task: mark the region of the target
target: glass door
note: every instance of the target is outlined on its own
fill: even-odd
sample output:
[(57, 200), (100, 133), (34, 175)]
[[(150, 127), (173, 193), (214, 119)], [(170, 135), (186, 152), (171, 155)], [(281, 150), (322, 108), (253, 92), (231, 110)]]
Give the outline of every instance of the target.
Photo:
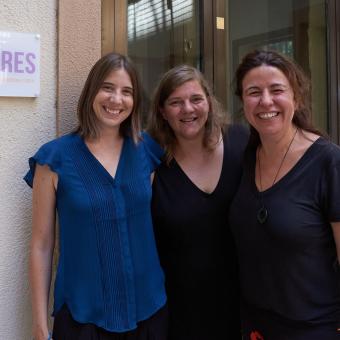
[(339, 88), (340, 70), (340, 35), (339, 31), (340, 7), (340, 0), (204, 0), (102, 0), (102, 52), (115, 51), (128, 54), (136, 64), (142, 79), (145, 95), (144, 113), (148, 111), (148, 101), (161, 75), (170, 68), (178, 64), (187, 63), (200, 69), (213, 87), (216, 95), (235, 120), (241, 120), (240, 105), (233, 93), (232, 83), (236, 68), (244, 54), (255, 48), (275, 49), (295, 59), (310, 77), (312, 82), (312, 103), (313, 119), (318, 128), (329, 132), (334, 142), (340, 142), (340, 92)]
[(137, 66), (141, 77), (145, 92), (146, 106), (143, 110), (147, 110), (148, 100), (156, 85), (161, 75), (166, 71), (176, 65), (184, 63), (201, 69), (201, 63), (200, 18), (201, 18), (200, 1), (194, 0), (127, 0), (127, 53)]
[[(283, 53), (296, 60), (310, 77), (312, 82), (312, 104), (313, 120), (316, 126), (324, 131), (329, 131), (327, 65), (327, 45), (326, 0), (241, 0), (228, 0), (227, 16), (229, 23), (229, 28), (227, 62), (229, 66), (228, 81), (232, 83), (234, 74), (238, 64), (243, 56), (248, 52), (256, 48), (273, 49)], [(233, 113), (236, 120), (240, 119), (240, 104), (230, 90), (227, 95), (229, 111)]]

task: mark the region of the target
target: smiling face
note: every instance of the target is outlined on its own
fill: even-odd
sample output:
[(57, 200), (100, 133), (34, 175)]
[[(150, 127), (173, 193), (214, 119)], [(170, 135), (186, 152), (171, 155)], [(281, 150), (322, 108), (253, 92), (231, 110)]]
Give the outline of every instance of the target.
[(177, 139), (190, 139), (203, 138), (205, 126), (207, 120), (210, 107), (208, 99), (202, 87), (197, 80), (190, 80), (176, 88), (165, 101), (163, 106), (160, 110), (164, 119), (166, 120), (173, 131)]
[(130, 77), (124, 68), (120, 68), (112, 71), (109, 74), (104, 80), (93, 102), (93, 109), (97, 119), (98, 127), (100, 131), (111, 129), (119, 131), (120, 124), (129, 117), (133, 109), (133, 86)]
[(247, 120), (258, 132), (261, 138), (269, 135), (274, 136), (282, 136), (291, 130), (293, 127), (292, 121), (296, 107), (293, 90), (288, 80), (281, 70), (275, 67), (266, 65), (262, 65), (251, 69), (245, 76), (242, 82), (242, 97), (244, 113)]

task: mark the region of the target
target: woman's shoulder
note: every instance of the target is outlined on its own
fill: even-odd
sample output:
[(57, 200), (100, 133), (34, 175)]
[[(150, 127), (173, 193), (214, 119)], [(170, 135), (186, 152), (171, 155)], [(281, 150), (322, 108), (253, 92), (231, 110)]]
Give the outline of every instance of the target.
[(47, 142), (40, 147), (40, 149), (45, 150), (57, 150), (67, 146), (71, 144), (74, 139), (78, 137), (77, 136), (75, 133), (70, 133), (56, 138)]
[(249, 128), (248, 124), (238, 123), (232, 123), (226, 125), (226, 134), (237, 134), (249, 137)]
[(224, 138), (231, 141), (244, 141), (248, 142), (250, 131), (248, 126), (240, 123), (234, 123), (232, 124), (228, 124), (225, 129), (224, 134)]
[(71, 134), (64, 135), (54, 139), (42, 145), (38, 150), (33, 157), (30, 158), (30, 162), (34, 161), (40, 164), (48, 164), (53, 167), (54, 167), (56, 163), (61, 163), (64, 158), (68, 155), (68, 151), (73, 144), (75, 140), (80, 140), (80, 137), (74, 133), (69, 133)]
[(142, 143), (144, 143), (144, 146), (153, 153), (157, 154), (160, 157), (162, 157), (164, 153), (164, 151), (163, 149), (157, 141), (147, 132), (143, 132), (141, 136), (142, 136)]
[(160, 146), (156, 140), (146, 131), (143, 131), (141, 134), (141, 142), (151, 147), (152, 148), (160, 148)]
[(224, 134), (224, 140), (225, 144), (230, 146), (233, 149), (237, 150), (244, 151), (248, 143), (250, 131), (248, 126), (241, 124), (229, 124), (231, 125), (227, 125)]
[(28, 185), (32, 187), (35, 172), (36, 164), (43, 165), (48, 165), (51, 170), (58, 173), (66, 153), (67, 146), (71, 144), (71, 142), (77, 135), (73, 134), (70, 134), (54, 139), (42, 145), (38, 150), (33, 156), (29, 158), (29, 169), (24, 179)]
[(134, 152), (138, 152), (139, 156), (146, 160), (147, 163), (151, 172), (153, 172), (155, 169), (160, 164), (164, 154), (164, 151), (158, 143), (146, 132), (142, 132), (140, 137), (140, 141), (139, 141), (136, 146), (130, 138), (130, 145), (135, 145)]
[(325, 159), (326, 163), (334, 165), (335, 164), (340, 165), (340, 146), (336, 144), (328, 139), (323, 137), (321, 137), (315, 141), (315, 143), (319, 148), (319, 154)]

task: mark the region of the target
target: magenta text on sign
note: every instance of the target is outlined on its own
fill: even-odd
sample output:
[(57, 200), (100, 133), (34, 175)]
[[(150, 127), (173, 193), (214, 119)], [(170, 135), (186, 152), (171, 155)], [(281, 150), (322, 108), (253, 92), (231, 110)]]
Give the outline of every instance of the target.
[(37, 56), (32, 52), (10, 51), (0, 51), (0, 71), (4, 72), (13, 73), (26, 73), (31, 74), (35, 73), (36, 69), (35, 61)]

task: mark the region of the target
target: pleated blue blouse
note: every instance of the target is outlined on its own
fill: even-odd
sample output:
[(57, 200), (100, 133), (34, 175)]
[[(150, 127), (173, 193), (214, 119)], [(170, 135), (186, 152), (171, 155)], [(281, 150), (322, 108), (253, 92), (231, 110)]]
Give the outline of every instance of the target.
[(163, 272), (160, 266), (154, 239), (150, 209), (151, 191), (150, 175), (159, 163), (163, 152), (150, 136), (143, 134), (142, 141), (135, 145), (131, 138), (125, 137), (115, 179), (111, 176), (89, 150), (81, 137), (76, 134), (70, 134), (54, 140), (42, 146), (34, 156), (29, 159), (30, 170), (23, 179), (32, 187), (36, 164), (47, 165), (58, 174), (58, 185), (56, 195), (56, 205), (59, 223), (60, 237), (59, 248), (60, 252), (54, 293), (54, 315), (65, 303), (75, 320), (82, 323), (92, 323), (109, 331), (122, 332), (137, 328), (137, 322), (147, 319), (166, 303)]

